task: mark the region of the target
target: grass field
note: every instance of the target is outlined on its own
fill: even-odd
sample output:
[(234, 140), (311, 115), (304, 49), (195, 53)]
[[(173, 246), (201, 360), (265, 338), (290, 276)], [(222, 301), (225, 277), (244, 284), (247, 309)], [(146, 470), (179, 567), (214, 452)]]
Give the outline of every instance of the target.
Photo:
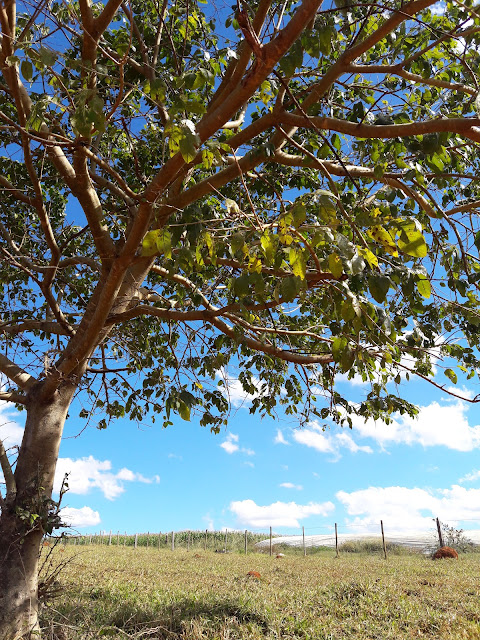
[[(433, 561), (421, 555), (393, 555), (386, 561), (378, 555), (345, 554), (336, 560), (332, 551), (305, 557), (294, 555), (276, 559), (264, 554), (241, 555), (178, 551), (172, 552), (147, 549), (92, 547), (82, 549), (68, 548), (62, 553), (54, 551), (55, 561), (71, 560), (60, 575), (60, 587), (57, 597), (42, 609), (42, 621), (46, 638), (61, 640), (112, 638), (206, 640), (266, 639), (339, 640), (345, 638), (378, 640), (411, 638), (480, 639), (480, 554), (461, 555), (458, 561)], [(249, 570), (260, 572), (261, 580), (246, 576)]]

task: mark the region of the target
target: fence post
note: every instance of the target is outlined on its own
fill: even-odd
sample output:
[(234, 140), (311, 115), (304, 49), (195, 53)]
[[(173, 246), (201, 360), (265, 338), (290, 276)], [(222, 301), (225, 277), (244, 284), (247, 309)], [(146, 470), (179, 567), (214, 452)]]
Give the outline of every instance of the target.
[(171, 549), (173, 552), (175, 547), (174, 544), (175, 533), (176, 532), (172, 531), (171, 548)]
[(304, 525), (302, 528), (303, 550), (303, 555), (306, 556), (305, 536), (305, 534)]
[(165, 535), (165, 545), (167, 548), (168, 544), (168, 531)]
[(441, 547), (445, 546), (444, 544), (443, 537), (441, 529), (441, 524), (438, 517), (436, 518), (436, 522), (438, 534), (440, 546)]
[(386, 546), (384, 533), (383, 520), (380, 521), (381, 526), (382, 542), (383, 546), (384, 556), (385, 560), (387, 560), (387, 551)]
[(206, 529), (205, 532), (204, 550), (205, 552), (207, 549), (207, 541), (208, 529)]
[(148, 548), (149, 544), (149, 532), (147, 532), (146, 544), (146, 548)]
[(338, 543), (338, 534), (337, 523), (335, 523), (335, 542), (336, 554), (336, 558), (340, 557), (339, 556)]
[(160, 551), (161, 537), (161, 533), (159, 533), (158, 536), (158, 548)]
[(227, 527), (225, 530), (225, 542), (224, 544), (225, 552), (227, 552)]
[(269, 553), (271, 557), (272, 555), (272, 528), (270, 525), (269, 532)]
[(109, 538), (109, 543), (108, 541), (109, 546), (111, 546), (112, 536), (112, 532), (110, 529)]
[(247, 555), (247, 545), (248, 541), (247, 536), (247, 530), (245, 530), (245, 555)]

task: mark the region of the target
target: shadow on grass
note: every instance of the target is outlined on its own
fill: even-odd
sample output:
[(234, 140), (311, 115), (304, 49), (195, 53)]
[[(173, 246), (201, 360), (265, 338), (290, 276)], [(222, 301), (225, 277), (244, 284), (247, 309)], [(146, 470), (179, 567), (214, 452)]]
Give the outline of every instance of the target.
[(268, 619), (250, 602), (220, 595), (207, 598), (176, 595), (167, 602), (165, 595), (149, 600), (138, 598), (136, 593), (119, 590), (112, 591), (102, 588), (94, 588), (89, 595), (90, 603), (87, 603), (85, 597), (62, 598), (62, 604), (57, 607), (50, 607), (45, 613), (42, 626), (50, 631), (49, 640), (83, 640), (101, 637), (136, 638), (154, 638), (160, 640), (179, 638), (193, 640), (202, 638), (219, 637), (220, 630), (225, 627), (237, 627), (247, 626), (251, 629), (256, 629), (260, 635), (266, 635), (269, 628)]

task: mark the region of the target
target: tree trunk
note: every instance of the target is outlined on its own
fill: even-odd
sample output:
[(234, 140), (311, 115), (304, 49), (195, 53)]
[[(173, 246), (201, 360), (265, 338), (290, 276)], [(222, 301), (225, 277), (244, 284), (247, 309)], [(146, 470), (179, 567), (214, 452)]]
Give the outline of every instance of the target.
[(51, 500), (55, 470), (63, 428), (75, 387), (67, 384), (56, 391), (52, 397), (45, 399), (42, 395), (42, 383), (30, 390), (27, 406), (27, 416), (24, 434), (14, 474), (16, 492), (7, 493), (0, 516), (0, 640), (15, 640), (32, 637), (39, 638), (38, 612), (38, 560), (43, 535), (47, 531), (51, 531), (52, 521), (55, 505)]

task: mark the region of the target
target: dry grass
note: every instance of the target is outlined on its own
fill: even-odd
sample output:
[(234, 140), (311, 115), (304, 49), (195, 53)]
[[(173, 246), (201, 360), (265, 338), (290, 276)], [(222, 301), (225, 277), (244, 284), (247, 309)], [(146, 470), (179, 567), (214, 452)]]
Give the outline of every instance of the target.
[[(63, 594), (43, 610), (42, 619), (46, 637), (58, 640), (87, 640), (105, 637), (127, 639), (238, 640), (242, 639), (335, 640), (352, 638), (356, 640), (423, 638), (472, 640), (480, 638), (480, 555), (461, 555), (458, 561), (433, 561), (421, 556), (392, 556), (386, 563), (381, 557), (345, 555), (337, 559), (330, 553), (308, 557), (288, 556), (277, 560), (261, 553), (245, 556), (229, 554), (171, 552), (148, 549), (123, 549), (91, 547), (79, 552), (68, 548), (63, 556), (77, 553), (75, 560), (66, 567), (61, 579), (64, 586)], [(253, 570), (261, 574), (261, 580), (249, 578), (246, 573)]]

